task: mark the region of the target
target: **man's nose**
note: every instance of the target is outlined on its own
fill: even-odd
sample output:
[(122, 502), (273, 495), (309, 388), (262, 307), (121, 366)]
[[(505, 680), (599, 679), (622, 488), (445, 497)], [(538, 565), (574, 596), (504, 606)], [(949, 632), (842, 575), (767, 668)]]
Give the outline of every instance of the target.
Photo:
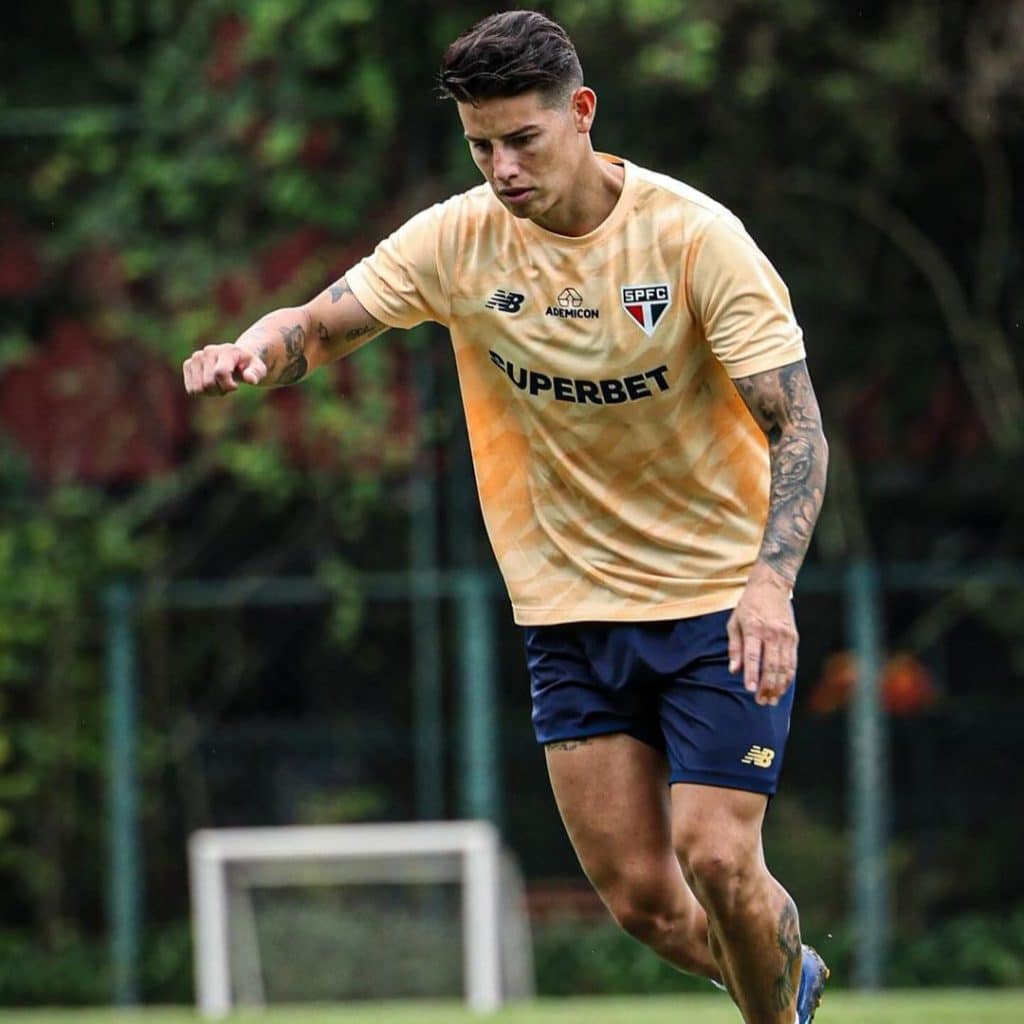
[(495, 178), (503, 182), (510, 182), (519, 174), (518, 162), (515, 154), (509, 147), (499, 146), (495, 148), (493, 159), (493, 165)]

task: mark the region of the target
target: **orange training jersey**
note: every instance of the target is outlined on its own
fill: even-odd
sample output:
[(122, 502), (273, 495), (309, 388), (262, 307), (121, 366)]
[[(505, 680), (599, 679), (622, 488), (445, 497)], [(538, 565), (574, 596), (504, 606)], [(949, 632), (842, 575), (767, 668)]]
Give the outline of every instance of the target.
[(803, 338), (782, 280), (733, 214), (694, 188), (626, 162), (623, 190), (613, 211), (599, 227), (583, 237), (562, 237), (508, 213), (485, 184), (416, 215), (347, 274), (348, 285), (370, 314), (389, 326), (408, 328), (430, 319), (450, 328), (485, 524), (520, 624), (665, 619), (698, 615), (735, 606), (757, 554), (767, 514), (769, 467), (766, 440), (730, 381), (804, 359)]

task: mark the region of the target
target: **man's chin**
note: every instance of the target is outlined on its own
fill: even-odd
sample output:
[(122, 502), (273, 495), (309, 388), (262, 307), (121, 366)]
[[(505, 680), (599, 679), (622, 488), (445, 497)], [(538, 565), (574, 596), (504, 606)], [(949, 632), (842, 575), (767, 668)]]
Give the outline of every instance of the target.
[(495, 194), (504, 207), (515, 217), (528, 219), (537, 212), (538, 208), (536, 191), (532, 193), (518, 202), (514, 202), (499, 193), (495, 192)]
[(530, 219), (533, 203), (531, 202), (516, 204), (510, 204), (506, 202), (502, 205), (514, 216), (521, 219)]

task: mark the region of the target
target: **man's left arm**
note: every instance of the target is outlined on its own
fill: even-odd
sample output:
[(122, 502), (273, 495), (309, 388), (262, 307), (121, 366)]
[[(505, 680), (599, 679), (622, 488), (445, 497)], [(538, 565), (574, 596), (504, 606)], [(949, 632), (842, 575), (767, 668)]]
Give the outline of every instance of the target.
[(828, 449), (822, 428), (820, 412), (804, 360), (734, 380), (736, 388), (768, 440), (771, 478), (769, 508), (760, 551), (742, 596), (728, 624), (731, 672), (743, 671), (745, 685), (761, 704), (775, 705), (792, 682), (796, 669), (797, 634), (790, 596), (809, 544), (825, 493)]

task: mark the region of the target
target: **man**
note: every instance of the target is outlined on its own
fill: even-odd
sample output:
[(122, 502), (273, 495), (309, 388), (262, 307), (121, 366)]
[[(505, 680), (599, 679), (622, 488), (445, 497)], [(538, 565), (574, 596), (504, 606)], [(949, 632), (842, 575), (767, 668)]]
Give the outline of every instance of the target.
[(208, 346), (185, 361), (184, 378), (190, 394), (227, 394), (243, 383), (266, 386), (292, 383), (388, 329), (435, 320), (451, 331), (485, 522), (526, 641), (538, 740), (544, 744), (555, 799), (583, 868), (619, 923), (671, 963), (726, 986), (748, 1024), (805, 1024), (812, 1019), (828, 972), (819, 956), (801, 943), (796, 907), (762, 860), (761, 825), (778, 777), (789, 724), (797, 642), (790, 595), (824, 496), (827, 448), (786, 287), (735, 217), (715, 201), (678, 182), (593, 150), (589, 135), (597, 104), (563, 29), (538, 13), (515, 11), (490, 16), (454, 42), (444, 57), (440, 83), (456, 104), (472, 155), (487, 183), (416, 215), (337, 283), (302, 307), (272, 311), (231, 344)]

